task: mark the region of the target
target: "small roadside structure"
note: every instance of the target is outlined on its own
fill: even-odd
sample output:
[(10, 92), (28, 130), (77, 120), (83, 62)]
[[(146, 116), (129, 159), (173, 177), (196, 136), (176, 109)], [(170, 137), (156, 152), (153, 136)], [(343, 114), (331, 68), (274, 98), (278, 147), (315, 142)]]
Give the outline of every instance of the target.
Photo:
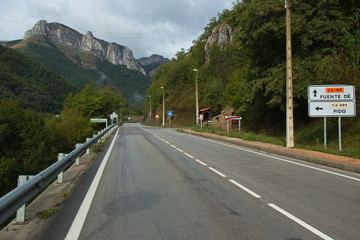
[[(232, 116), (234, 113), (234, 109), (232, 108), (227, 108), (229, 109), (225, 109), (218, 114), (213, 116), (212, 119), (213, 126), (217, 127), (224, 130), (226, 129), (226, 116)], [(230, 127), (232, 128), (232, 124)]]
[(211, 108), (207, 107), (208, 108), (204, 108), (199, 110), (199, 114), (202, 114), (203, 117), (203, 121), (204, 125), (210, 125), (211, 123), (212, 118), (213, 114), (213, 111), (212, 113)]

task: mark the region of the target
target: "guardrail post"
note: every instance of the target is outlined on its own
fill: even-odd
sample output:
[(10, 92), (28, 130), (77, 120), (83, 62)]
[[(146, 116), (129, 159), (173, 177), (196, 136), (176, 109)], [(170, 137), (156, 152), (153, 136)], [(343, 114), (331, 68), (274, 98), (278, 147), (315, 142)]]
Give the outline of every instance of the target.
[[(26, 203), (17, 210), (16, 222), (21, 224), (25, 223), (26, 219)], [(18, 180), (18, 186), (22, 185), (23, 184), (27, 181), (32, 177), (34, 177), (31, 175), (19, 175)]]
[[(64, 179), (64, 172), (61, 172), (58, 176), (58, 183), (63, 183)], [(62, 159), (64, 157), (64, 153), (58, 153), (58, 161)]]
[[(76, 160), (76, 166), (79, 166), (80, 164), (80, 156), (78, 156)], [(77, 143), (75, 146), (76, 149), (80, 147), (82, 144), (81, 143)]]
[[(86, 149), (86, 154), (89, 155), (90, 153), (90, 145), (89, 148)], [(86, 142), (87, 142), (92, 138), (86, 138)]]

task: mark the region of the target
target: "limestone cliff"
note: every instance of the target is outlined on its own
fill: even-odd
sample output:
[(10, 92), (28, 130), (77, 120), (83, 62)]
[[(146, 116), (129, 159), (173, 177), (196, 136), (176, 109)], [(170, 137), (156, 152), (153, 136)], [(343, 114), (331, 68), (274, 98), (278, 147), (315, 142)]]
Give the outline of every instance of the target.
[(227, 44), (231, 42), (232, 40), (232, 31), (231, 27), (227, 24), (226, 23), (222, 23), (218, 25), (212, 30), (212, 33), (207, 40), (205, 47), (206, 58), (206, 62), (210, 61), (210, 57), (209, 55), (211, 47), (215, 44), (222, 50), (226, 49)]
[(107, 60), (115, 65), (125, 65), (129, 69), (138, 70), (145, 76), (146, 72), (133, 56), (131, 49), (125, 46), (120, 45), (116, 43), (109, 43), (103, 40), (94, 37), (92, 33), (88, 32), (84, 35), (62, 24), (56, 23), (47, 23), (44, 19), (36, 23), (32, 29), (27, 31), (24, 35), (24, 40), (32, 37), (36, 35), (42, 35), (44, 36), (54, 43), (70, 48), (95, 55), (97, 59), (102, 60)]
[(168, 58), (164, 58), (163, 56), (155, 54), (154, 54), (149, 57), (145, 57), (138, 59), (137, 60), (144, 69), (148, 72), (150, 76), (154, 74), (156, 70), (161, 64), (166, 63), (170, 61)]

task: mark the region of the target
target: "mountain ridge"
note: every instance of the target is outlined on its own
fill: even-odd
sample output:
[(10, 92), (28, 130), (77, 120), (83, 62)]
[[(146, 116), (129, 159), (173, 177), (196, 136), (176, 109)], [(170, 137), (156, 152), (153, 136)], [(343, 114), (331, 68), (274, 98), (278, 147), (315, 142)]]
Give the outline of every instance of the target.
[(25, 32), (23, 40), (24, 41), (33, 37), (33, 36), (40, 35), (44, 36), (54, 43), (63, 46), (82, 52), (94, 54), (98, 60), (106, 60), (115, 65), (125, 65), (129, 69), (138, 71), (145, 75), (147, 74), (134, 57), (130, 48), (116, 43), (110, 43), (104, 40), (94, 37), (90, 31), (86, 32), (84, 35), (69, 27), (60, 23), (48, 23), (44, 20), (40, 20), (35, 24), (33, 28)]

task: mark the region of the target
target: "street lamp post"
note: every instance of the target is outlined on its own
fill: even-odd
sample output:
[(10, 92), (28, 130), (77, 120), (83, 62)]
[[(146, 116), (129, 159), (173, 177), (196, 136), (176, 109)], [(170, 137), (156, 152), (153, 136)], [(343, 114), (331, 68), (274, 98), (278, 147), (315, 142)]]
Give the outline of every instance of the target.
[(199, 110), (198, 95), (198, 69), (194, 69), (192, 70), (196, 72), (195, 87), (196, 104), (196, 126), (200, 125), (199, 124)]
[(164, 128), (165, 124), (165, 100), (164, 87), (161, 87), (163, 91), (163, 112), (162, 125)]
[(148, 96), (150, 100), (149, 113), (150, 123), (152, 120), (152, 111), (151, 107), (152, 109), (151, 95)]
[(124, 121), (123, 120), (122, 113), (122, 103), (120, 103), (120, 122)]

